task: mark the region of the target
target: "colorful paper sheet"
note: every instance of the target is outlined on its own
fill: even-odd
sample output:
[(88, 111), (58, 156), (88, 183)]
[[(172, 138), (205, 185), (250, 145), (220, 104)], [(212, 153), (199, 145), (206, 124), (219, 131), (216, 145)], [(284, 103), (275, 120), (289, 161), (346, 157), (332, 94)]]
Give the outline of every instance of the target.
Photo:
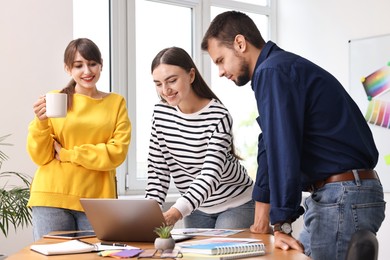
[(389, 121), (390, 123), (390, 102), (379, 100), (374, 99), (369, 102), (365, 117), (366, 121), (372, 124), (387, 128), (390, 128)]
[(371, 74), (364, 78), (362, 78), (362, 83), (366, 92), (368, 99), (379, 96), (381, 94), (385, 93), (390, 90), (390, 66), (386, 66), (377, 70)]

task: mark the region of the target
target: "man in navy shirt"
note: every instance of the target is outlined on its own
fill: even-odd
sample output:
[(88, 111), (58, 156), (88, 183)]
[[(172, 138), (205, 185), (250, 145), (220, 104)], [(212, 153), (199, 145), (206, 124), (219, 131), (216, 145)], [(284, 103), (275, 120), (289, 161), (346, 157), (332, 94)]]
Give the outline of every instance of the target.
[[(385, 203), (383, 199), (383, 189), (374, 168), (377, 164), (378, 154), (371, 131), (358, 107), (335, 77), (315, 64), (297, 55), (284, 51), (271, 41), (265, 43), (254, 22), (245, 14), (235, 11), (229, 11), (219, 15), (213, 20), (202, 41), (202, 49), (207, 51), (219, 70), (219, 75), (234, 81), (236, 85), (242, 86), (250, 81), (256, 98), (259, 115), (257, 121), (262, 131), (258, 141), (258, 168), (253, 196), (256, 201), (256, 213), (254, 223), (251, 228), (252, 232), (265, 233), (269, 232), (269, 222), (274, 226), (275, 246), (286, 250), (291, 248), (303, 251), (314, 259), (345, 259), (349, 241), (353, 233), (359, 229), (367, 229), (376, 234), (384, 218)], [(304, 228), (298, 240), (291, 236), (291, 225), (304, 211), (301, 205), (302, 191), (310, 191), (312, 195), (305, 199)]]

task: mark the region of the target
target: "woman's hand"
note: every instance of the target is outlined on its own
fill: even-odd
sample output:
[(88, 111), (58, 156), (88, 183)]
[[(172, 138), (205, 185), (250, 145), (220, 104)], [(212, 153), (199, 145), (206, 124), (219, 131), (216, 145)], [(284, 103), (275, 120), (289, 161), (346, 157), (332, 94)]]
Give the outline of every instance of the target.
[(45, 120), (49, 117), (46, 116), (46, 101), (45, 96), (40, 96), (37, 101), (33, 104), (33, 110), (36, 116), (39, 120)]
[(182, 216), (179, 210), (173, 207), (172, 206), (169, 210), (163, 213), (165, 220), (166, 224), (169, 225), (173, 225), (182, 218)]
[(54, 141), (54, 146), (55, 154), (55, 158), (60, 161), (61, 161), (60, 158), (60, 151), (62, 148), (61, 144), (59, 143), (55, 140)]

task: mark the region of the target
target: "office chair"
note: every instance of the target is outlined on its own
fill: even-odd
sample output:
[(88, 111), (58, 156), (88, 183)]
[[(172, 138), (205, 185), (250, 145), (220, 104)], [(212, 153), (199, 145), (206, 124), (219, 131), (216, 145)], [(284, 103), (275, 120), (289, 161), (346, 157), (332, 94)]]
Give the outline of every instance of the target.
[(347, 252), (346, 260), (378, 260), (378, 242), (377, 238), (374, 233), (368, 230), (358, 230), (352, 235)]

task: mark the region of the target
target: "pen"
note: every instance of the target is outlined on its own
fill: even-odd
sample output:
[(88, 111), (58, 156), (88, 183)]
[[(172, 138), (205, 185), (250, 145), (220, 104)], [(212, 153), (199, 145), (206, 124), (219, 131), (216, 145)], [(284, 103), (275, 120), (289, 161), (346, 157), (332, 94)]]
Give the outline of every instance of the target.
[(101, 242), (101, 245), (110, 246), (111, 246), (126, 247), (127, 245), (126, 244), (118, 243), (113, 243)]
[(97, 245), (89, 242), (78, 239), (77, 240), (77, 241), (87, 244), (94, 247), (94, 251), (97, 251)]

